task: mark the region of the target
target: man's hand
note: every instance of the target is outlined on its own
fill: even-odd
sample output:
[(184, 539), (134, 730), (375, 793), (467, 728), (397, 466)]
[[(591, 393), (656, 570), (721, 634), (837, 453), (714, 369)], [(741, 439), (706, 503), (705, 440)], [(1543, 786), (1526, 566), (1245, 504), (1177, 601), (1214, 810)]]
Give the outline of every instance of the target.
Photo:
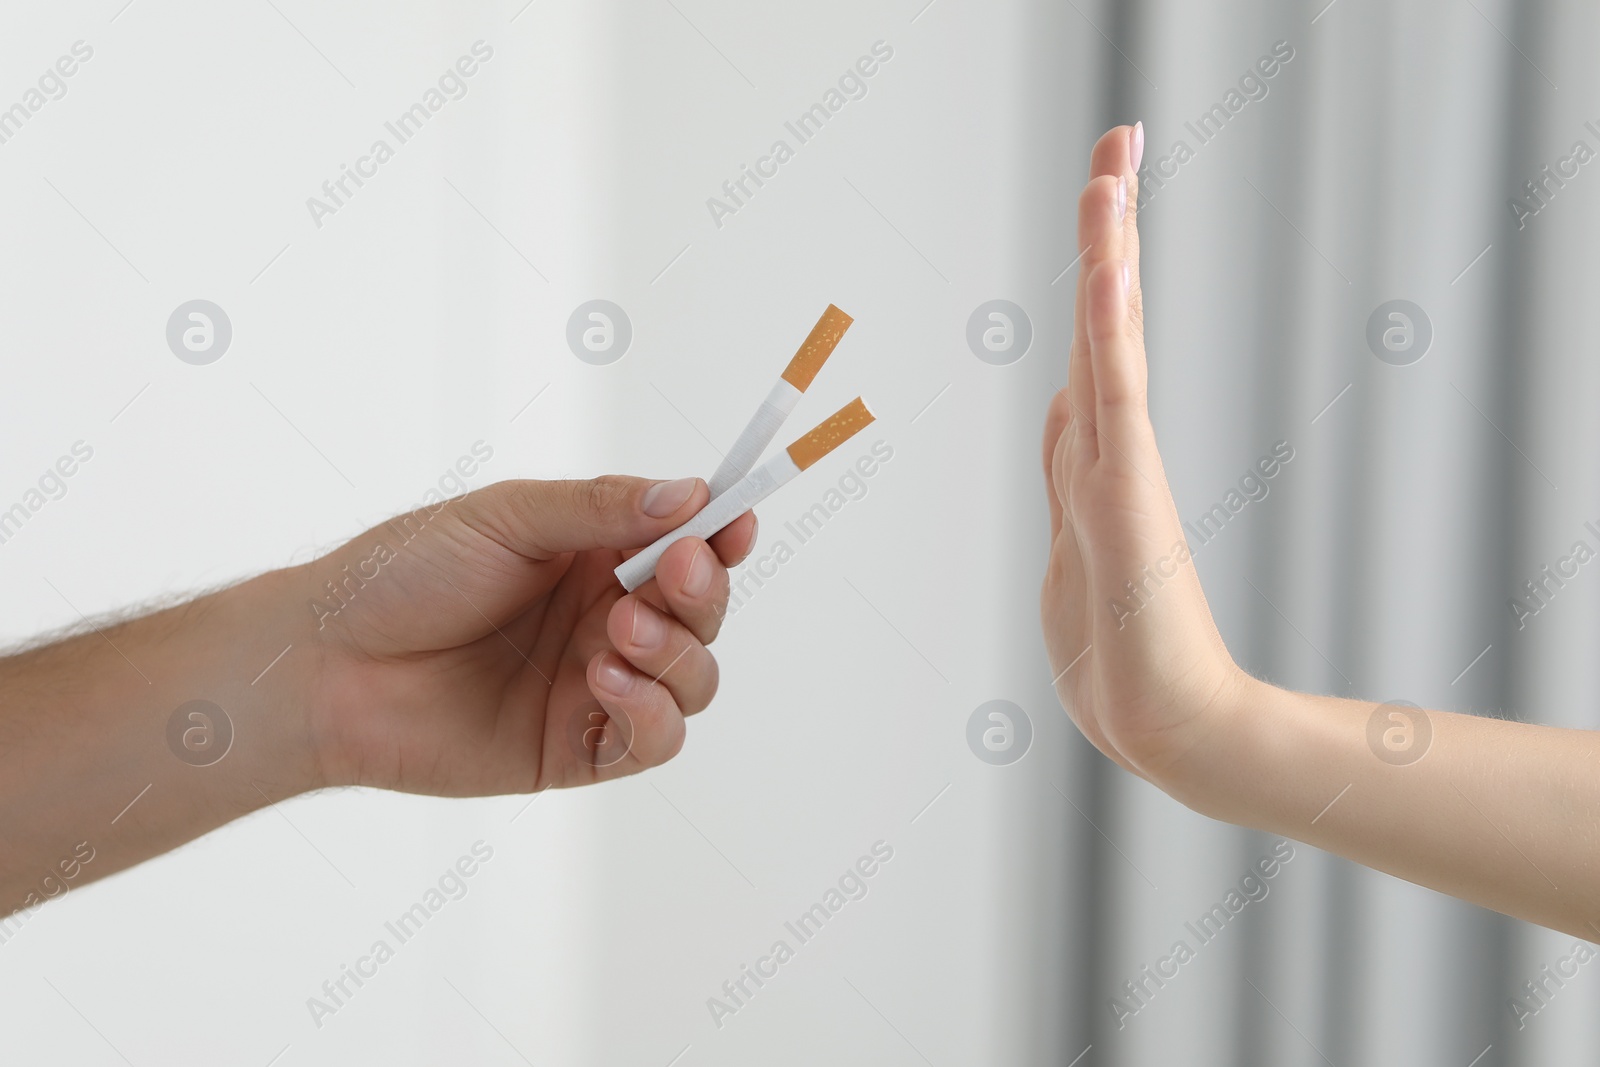
[(728, 599), (728, 567), (744, 557), (754, 543), (756, 520), (749, 513), (707, 541), (685, 538), (665, 553), (654, 581), (626, 596), (612, 572), (625, 556), (686, 521), (708, 501), (708, 489), (698, 478), (656, 484), (633, 477), (569, 482), (503, 482), (381, 525), (305, 568), (308, 624), (317, 629), (324, 685), (312, 708), (311, 726), (325, 781), (445, 795), (517, 793), (597, 782), (660, 764), (680, 751), (685, 735), (684, 717), (706, 708), (717, 688), (717, 664), (706, 646), (716, 637)]
[(717, 667), (708, 649), (727, 607), (728, 566), (747, 555), (755, 539), (756, 519), (747, 513), (711, 539), (679, 541), (663, 558), (654, 581), (627, 596), (611, 572), (624, 557), (686, 521), (707, 502), (708, 489), (698, 478), (662, 483), (608, 476), (590, 481), (501, 483), (388, 521), (323, 557), (131, 621), (90, 623), (78, 634), (0, 660), (0, 915), (34, 908), (53, 896), (168, 850), (248, 812), (319, 787), (356, 784), (443, 795), (493, 795), (585, 784), (639, 771), (671, 758), (684, 744), (684, 717), (705, 708), (716, 691)]

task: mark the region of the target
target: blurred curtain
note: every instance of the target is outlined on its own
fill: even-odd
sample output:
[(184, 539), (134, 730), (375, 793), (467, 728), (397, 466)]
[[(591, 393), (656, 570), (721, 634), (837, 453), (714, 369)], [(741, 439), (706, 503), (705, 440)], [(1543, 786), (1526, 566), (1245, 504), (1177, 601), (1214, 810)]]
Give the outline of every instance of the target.
[[(1040, 271), (1063, 265), (1090, 136), (1056, 137), (1092, 109), (1094, 130), (1143, 118), (1148, 131), (1141, 223), (1153, 413), (1181, 513), (1197, 521), (1282, 441), (1295, 457), (1211, 539), (1194, 547), (1210, 601), (1233, 654), (1252, 672), (1294, 688), (1595, 729), (1600, 575), (1582, 571), (1521, 620), (1508, 603), (1578, 541), (1597, 542), (1583, 524), (1599, 516), (1593, 291), (1600, 167), (1580, 164), (1576, 144), (1600, 151), (1592, 48), (1600, 23), (1593, 5), (1466, 0), (1388, 5), (1359, 0), (1195, 4), (1141, 1), (1032, 5), (1029, 160), (1019, 200), (1044, 217), (1023, 253)], [(1099, 833), (1068, 823), (1074, 925), (1066, 937), (1072, 993), (1063, 1042), (1085, 1064), (1320, 1064), (1492, 1065), (1595, 1061), (1600, 1052), (1600, 978), (1583, 970), (1555, 985), (1576, 943), (1302, 847), (1228, 927), (1203, 946), (1187, 927), (1235, 886), (1274, 841), (1196, 818), (1083, 747), (1074, 760), (1073, 800)], [(1431, 325), (1431, 345), (1380, 359), (1367, 339), (1369, 318), (1391, 300), (1410, 301)], [(1182, 939), (1198, 950), (1163, 986), (1141, 976)], [(1110, 1006), (1131, 979), (1151, 991), (1134, 1014)], [(1068, 69), (1057, 58), (1087, 35), (1092, 68)], [(1527, 981), (1544, 984), (1543, 1001), (1528, 998)], [(1275, 73), (1256, 66), (1278, 49)]]

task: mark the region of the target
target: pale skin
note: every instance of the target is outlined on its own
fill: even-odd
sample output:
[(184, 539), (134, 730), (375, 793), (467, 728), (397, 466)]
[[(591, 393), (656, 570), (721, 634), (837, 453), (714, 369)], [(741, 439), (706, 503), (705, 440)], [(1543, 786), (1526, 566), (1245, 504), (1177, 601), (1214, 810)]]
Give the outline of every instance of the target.
[[(1052, 399), (1043, 446), (1053, 541), (1041, 598), (1043, 628), (1061, 702), (1086, 738), (1110, 758), (1202, 814), (1301, 841), (1447, 894), (1591, 941), (1600, 936), (1600, 734), (1430, 710), (1421, 712), (1432, 738), (1420, 758), (1382, 758), (1368, 734), (1377, 703), (1293, 693), (1258, 680), (1236, 666), (1215, 626), (1185, 541), (1149, 419), (1137, 224), (1137, 165), (1143, 130), (1119, 126), (1097, 142), (1079, 208), (1080, 261), (1068, 387)], [(1399, 719), (1387, 718), (1401, 742), (1419, 743)], [(1127, 581), (1146, 591), (1130, 599)]]
[[(359, 785), (445, 796), (522, 794), (604, 781), (660, 764), (681, 750), (687, 717), (707, 707), (717, 689), (717, 665), (709, 650), (726, 610), (729, 566), (744, 558), (756, 539), (756, 518), (748, 512), (707, 541), (686, 538), (668, 549), (652, 582), (627, 595), (611, 572), (625, 556), (685, 522), (709, 500), (699, 478), (662, 483), (614, 476), (585, 482), (506, 481), (375, 528), (312, 563), (267, 574), (189, 603), (0, 659), (0, 916), (23, 910), (171, 848), (268, 804), (321, 787)], [(173, 711), (196, 699), (222, 707), (233, 727), (232, 746), (215, 762), (167, 739)]]

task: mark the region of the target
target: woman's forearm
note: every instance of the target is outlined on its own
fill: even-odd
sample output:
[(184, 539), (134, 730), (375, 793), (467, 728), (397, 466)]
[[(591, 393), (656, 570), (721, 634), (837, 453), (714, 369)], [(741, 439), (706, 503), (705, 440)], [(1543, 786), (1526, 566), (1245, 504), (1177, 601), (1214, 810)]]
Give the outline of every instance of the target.
[(1186, 761), (1172, 792), (1204, 814), (1299, 840), (1435, 890), (1587, 939), (1600, 937), (1600, 761), (1600, 734), (1387, 704), (1304, 695), (1246, 678), (1230, 713)]

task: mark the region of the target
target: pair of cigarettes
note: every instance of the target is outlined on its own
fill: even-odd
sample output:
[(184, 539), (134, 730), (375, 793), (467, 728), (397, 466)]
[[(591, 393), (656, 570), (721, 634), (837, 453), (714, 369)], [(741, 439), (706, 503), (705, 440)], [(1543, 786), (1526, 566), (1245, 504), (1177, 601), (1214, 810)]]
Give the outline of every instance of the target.
[(757, 462), (854, 320), (830, 303), (709, 482), (712, 500), (694, 517), (624, 562), (614, 573), (629, 593), (651, 580), (662, 555), (671, 544), (686, 537), (709, 538), (874, 421), (875, 416), (859, 396), (763, 464)]

